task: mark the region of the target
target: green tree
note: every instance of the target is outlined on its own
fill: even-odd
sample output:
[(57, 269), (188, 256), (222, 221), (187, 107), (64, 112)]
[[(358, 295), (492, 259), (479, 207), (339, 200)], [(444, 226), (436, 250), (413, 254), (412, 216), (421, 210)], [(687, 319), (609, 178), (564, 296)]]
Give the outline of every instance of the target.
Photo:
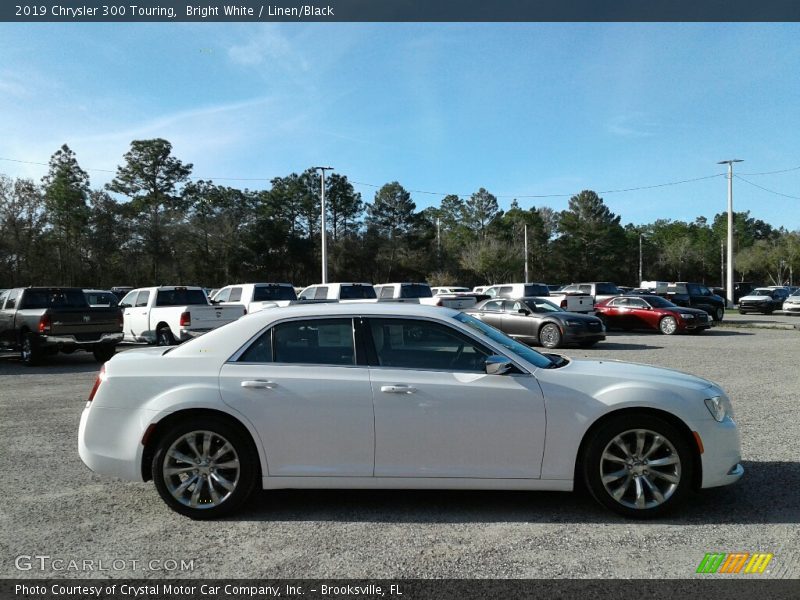
[(500, 211), (496, 197), (483, 188), (480, 188), (477, 192), (473, 193), (464, 203), (462, 212), (464, 224), (478, 237), (485, 238), (487, 229), (492, 222), (500, 213)]
[(48, 174), (42, 179), (45, 206), (52, 231), (58, 264), (58, 270), (61, 275), (60, 282), (70, 285), (76, 285), (81, 278), (81, 267), (85, 254), (85, 241), (89, 216), (89, 209), (87, 205), (87, 199), (89, 192), (89, 178), (86, 172), (80, 168), (74, 153), (65, 143), (60, 149), (51, 156)]
[(125, 164), (117, 168), (116, 177), (105, 187), (110, 191), (122, 194), (130, 198), (131, 207), (139, 216), (139, 227), (151, 265), (151, 275), (153, 283), (159, 283), (160, 269), (165, 257), (172, 257), (171, 249), (164, 243), (165, 231), (180, 214), (183, 204), (178, 187), (188, 180), (192, 168), (192, 164), (184, 164), (172, 154), (172, 145), (166, 140), (158, 138), (149, 140), (136, 140), (131, 143), (131, 148), (124, 156)]
[(410, 235), (413, 227), (418, 221), (415, 211), (416, 205), (411, 199), (410, 195), (397, 181), (385, 185), (376, 192), (373, 203), (367, 206), (366, 224), (372, 233), (384, 239), (385, 243), (381, 244), (377, 258), (382, 267), (381, 271), (386, 280), (390, 280), (399, 260), (406, 258), (409, 249)]
[(568, 210), (561, 212), (558, 228), (560, 236), (555, 243), (562, 267), (562, 275), (567, 279), (578, 281), (597, 279), (617, 280), (624, 274), (625, 233), (620, 224), (620, 216), (615, 216), (594, 191), (585, 190), (570, 199)]

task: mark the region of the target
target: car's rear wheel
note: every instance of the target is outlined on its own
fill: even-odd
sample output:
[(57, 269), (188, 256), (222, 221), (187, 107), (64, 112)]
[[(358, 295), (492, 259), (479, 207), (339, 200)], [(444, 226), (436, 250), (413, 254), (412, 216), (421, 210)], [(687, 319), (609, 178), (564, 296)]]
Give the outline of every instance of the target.
[(664, 316), (659, 322), (659, 329), (663, 334), (668, 335), (675, 334), (678, 328), (677, 321), (674, 317), (668, 316)]
[(169, 327), (162, 327), (157, 330), (156, 339), (156, 345), (161, 346), (168, 346), (175, 345), (176, 341)]
[(715, 321), (720, 322), (723, 320), (724, 316), (724, 309), (721, 307), (717, 307), (715, 310), (714, 319)]
[(22, 362), (27, 366), (33, 366), (38, 364), (41, 362), (43, 354), (42, 350), (37, 344), (33, 333), (27, 331), (23, 336), (20, 355)]
[(541, 345), (547, 348), (558, 348), (561, 344), (562, 336), (558, 326), (553, 323), (547, 323), (540, 328), (539, 337), (539, 341)]
[(246, 501), (253, 489), (258, 471), (257, 466), (258, 457), (249, 440), (236, 428), (224, 422), (207, 418), (196, 418), (188, 420), (170, 430), (159, 441), (152, 463), (152, 475), (158, 493), (173, 510), (194, 519), (212, 519), (234, 511)]
[(693, 473), (693, 460), (691, 448), (684, 435), (668, 422), (656, 416), (633, 414), (613, 419), (596, 430), (587, 444), (583, 460), (584, 480), (593, 497), (601, 504), (623, 516), (637, 518), (649, 518), (662, 515), (684, 500), (690, 490)]
[(95, 348), (93, 351), (93, 355), (96, 361), (101, 362), (105, 362), (111, 359), (115, 354), (116, 349), (114, 345), (105, 344)]

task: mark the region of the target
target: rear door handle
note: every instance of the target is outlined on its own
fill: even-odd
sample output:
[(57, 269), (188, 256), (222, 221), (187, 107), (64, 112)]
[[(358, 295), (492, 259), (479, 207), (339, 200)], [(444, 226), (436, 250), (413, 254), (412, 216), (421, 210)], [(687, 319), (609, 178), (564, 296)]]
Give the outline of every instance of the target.
[(271, 389), (276, 388), (277, 384), (271, 381), (265, 380), (243, 380), (240, 385), (244, 388), (265, 389)]
[(411, 394), (416, 393), (417, 389), (411, 386), (405, 385), (385, 385), (380, 387), (381, 392), (388, 393), (392, 393)]

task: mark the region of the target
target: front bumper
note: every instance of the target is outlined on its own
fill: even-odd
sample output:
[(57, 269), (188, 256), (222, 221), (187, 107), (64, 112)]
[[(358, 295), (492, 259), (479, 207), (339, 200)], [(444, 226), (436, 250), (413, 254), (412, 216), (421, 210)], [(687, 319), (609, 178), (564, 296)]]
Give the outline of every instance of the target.
[(573, 326), (562, 326), (563, 343), (577, 343), (593, 341), (602, 341), (606, 339), (605, 327), (601, 325), (600, 328), (588, 327), (587, 325)]
[(732, 484), (742, 477), (745, 471), (741, 463), (741, 449), (739, 433), (736, 422), (727, 416), (721, 423), (711, 419), (693, 424), (692, 429), (699, 435), (704, 447), (704, 451), (701, 455), (702, 469), (702, 477), (701, 488), (717, 487)]

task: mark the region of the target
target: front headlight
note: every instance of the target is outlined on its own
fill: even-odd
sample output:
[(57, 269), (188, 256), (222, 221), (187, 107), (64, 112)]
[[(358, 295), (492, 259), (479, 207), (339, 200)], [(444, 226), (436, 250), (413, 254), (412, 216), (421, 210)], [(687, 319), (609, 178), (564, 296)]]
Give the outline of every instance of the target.
[(704, 400), (706, 406), (715, 420), (719, 422), (723, 421), (726, 416), (733, 418), (733, 412), (732, 407), (728, 399), (722, 396), (715, 396)]
[(574, 327), (579, 327), (583, 324), (582, 321), (572, 320), (566, 320), (565, 322), (567, 326)]
[(690, 313), (680, 313), (680, 316), (685, 319), (690, 320), (695, 318), (695, 315)]

